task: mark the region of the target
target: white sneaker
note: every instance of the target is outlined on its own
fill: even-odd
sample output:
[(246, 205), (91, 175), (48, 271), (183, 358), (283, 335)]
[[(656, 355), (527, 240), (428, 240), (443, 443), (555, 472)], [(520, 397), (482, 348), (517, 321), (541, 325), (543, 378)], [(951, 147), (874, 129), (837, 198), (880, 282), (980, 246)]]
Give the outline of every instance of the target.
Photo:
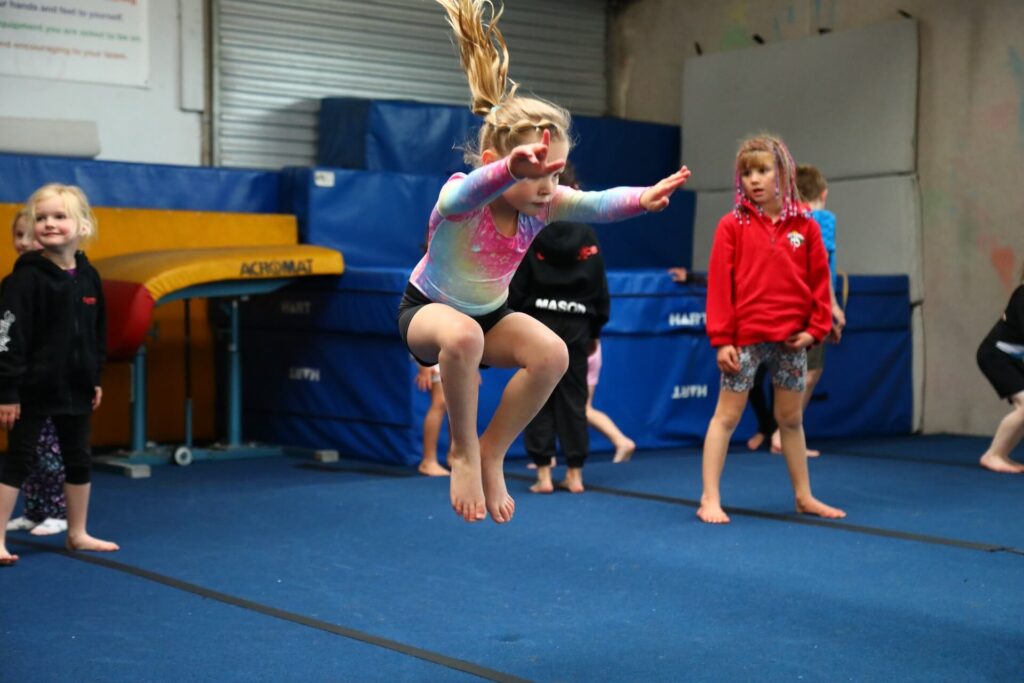
[(67, 520), (52, 518), (47, 518), (36, 526), (29, 532), (33, 535), (41, 536), (61, 533), (67, 531)]
[(6, 531), (13, 531), (30, 530), (37, 526), (37, 523), (30, 520), (26, 517), (20, 516), (9, 521), (6, 526)]

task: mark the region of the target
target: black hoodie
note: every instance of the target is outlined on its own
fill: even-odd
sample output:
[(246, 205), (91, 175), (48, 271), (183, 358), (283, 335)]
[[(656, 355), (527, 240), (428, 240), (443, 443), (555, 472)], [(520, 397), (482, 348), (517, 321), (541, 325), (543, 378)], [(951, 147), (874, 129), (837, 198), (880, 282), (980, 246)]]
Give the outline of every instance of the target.
[(13, 271), (0, 286), (0, 404), (20, 403), (22, 412), (31, 415), (78, 415), (91, 413), (95, 387), (99, 386), (106, 353), (106, 329), (105, 306), (100, 277), (82, 252), (77, 252), (75, 276), (64, 270), (38, 252), (28, 252), (17, 259)]
[(560, 222), (545, 227), (537, 235), (510, 284), (509, 304), (513, 309), (524, 312), (542, 321), (568, 343), (599, 338), (601, 329), (609, 319), (610, 301), (603, 257), (594, 230), (587, 224)]

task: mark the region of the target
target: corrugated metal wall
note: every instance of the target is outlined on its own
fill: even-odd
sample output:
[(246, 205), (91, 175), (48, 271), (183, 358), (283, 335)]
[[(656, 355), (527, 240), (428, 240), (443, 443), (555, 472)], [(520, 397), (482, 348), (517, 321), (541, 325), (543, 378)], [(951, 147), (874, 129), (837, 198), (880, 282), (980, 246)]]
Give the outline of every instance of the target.
[[(212, 7), (213, 31), (213, 163), (220, 166), (277, 168), (286, 165), (310, 165), (315, 163), (319, 100), (330, 95), (468, 104), (469, 91), (442, 10), (433, 0), (214, 0)], [(602, 0), (508, 0), (500, 23), (511, 51), (510, 74), (525, 90), (554, 101), (578, 114), (599, 115), (606, 112), (606, 2)]]

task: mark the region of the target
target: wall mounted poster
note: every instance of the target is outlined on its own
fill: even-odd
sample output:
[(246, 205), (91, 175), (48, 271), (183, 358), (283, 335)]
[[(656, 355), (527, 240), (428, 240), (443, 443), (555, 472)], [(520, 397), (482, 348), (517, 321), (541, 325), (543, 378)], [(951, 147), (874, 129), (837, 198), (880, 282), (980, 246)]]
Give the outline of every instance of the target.
[(0, 73), (15, 76), (145, 87), (148, 83), (149, 73), (148, 0), (0, 0)]

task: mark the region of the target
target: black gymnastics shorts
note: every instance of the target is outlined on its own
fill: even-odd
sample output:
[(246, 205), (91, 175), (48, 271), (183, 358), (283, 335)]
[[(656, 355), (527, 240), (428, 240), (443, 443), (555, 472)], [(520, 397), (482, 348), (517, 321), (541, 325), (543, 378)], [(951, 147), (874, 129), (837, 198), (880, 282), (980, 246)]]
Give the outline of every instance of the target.
[(980, 369), (996, 391), (1000, 398), (1009, 400), (1015, 395), (1024, 391), (1024, 361), (1014, 358), (995, 347), (995, 341), (990, 334), (980, 345), (977, 352), (977, 362)]
[[(398, 308), (397, 316), (400, 335), (407, 348), (409, 347), (407, 337), (409, 327), (413, 318), (420, 309), (433, 302), (421, 292), (410, 282), (404, 292)], [(497, 309), (481, 316), (468, 316), (477, 322), (485, 335), (501, 320), (508, 315), (515, 312), (505, 302)], [(420, 365), (429, 367), (438, 364), (435, 362), (427, 362), (416, 356), (410, 349), (410, 353)], [(485, 364), (480, 368), (487, 368)]]

